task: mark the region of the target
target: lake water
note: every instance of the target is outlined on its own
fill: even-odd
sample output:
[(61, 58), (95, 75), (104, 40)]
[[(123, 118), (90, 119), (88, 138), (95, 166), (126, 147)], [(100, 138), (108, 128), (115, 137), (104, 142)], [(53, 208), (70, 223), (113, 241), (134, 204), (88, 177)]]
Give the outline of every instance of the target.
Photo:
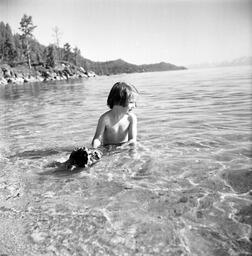
[[(239, 67), (121, 75), (101, 77), (72, 81), (1, 86), (0, 91), (0, 131), (1, 139), (0, 152), (1, 156), (0, 185), (0, 255), (14, 255), (140, 255), (215, 255), (251, 255), (252, 243), (251, 227), (252, 223), (252, 173), (251, 168), (252, 147), (251, 121), (252, 67)], [(91, 167), (74, 172), (61, 172), (45, 166), (54, 161), (65, 161), (74, 147), (90, 146), (100, 114), (107, 110), (106, 101), (108, 93), (113, 84), (118, 81), (124, 81), (134, 84), (140, 92), (138, 106), (135, 112), (138, 117), (138, 147), (131, 149), (111, 148), (98, 163)]]

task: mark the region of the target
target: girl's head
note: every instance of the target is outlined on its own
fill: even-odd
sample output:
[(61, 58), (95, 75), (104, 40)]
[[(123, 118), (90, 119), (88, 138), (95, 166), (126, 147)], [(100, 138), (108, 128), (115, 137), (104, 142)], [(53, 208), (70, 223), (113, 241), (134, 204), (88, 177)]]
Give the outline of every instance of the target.
[(136, 88), (134, 86), (126, 84), (125, 82), (119, 82), (115, 83), (110, 91), (107, 101), (107, 105), (112, 109), (114, 105), (118, 105), (124, 107), (128, 106), (128, 104), (132, 101), (136, 102), (135, 101), (135, 97), (138, 92)]

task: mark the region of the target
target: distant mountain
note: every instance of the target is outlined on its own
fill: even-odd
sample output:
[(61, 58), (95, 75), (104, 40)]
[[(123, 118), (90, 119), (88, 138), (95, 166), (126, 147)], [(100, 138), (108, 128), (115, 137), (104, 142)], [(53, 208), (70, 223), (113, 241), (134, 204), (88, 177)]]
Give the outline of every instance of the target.
[(129, 63), (121, 59), (114, 60), (105, 62), (96, 62), (86, 59), (85, 60), (85, 67), (89, 70), (93, 70), (96, 74), (101, 75), (108, 75), (124, 73), (130, 73), (149, 72), (164, 71), (181, 70), (186, 69), (186, 67), (178, 66), (177, 66), (173, 64), (162, 62), (154, 64), (149, 64), (137, 65)]
[(234, 59), (230, 61), (226, 61), (215, 64), (218, 66), (233, 66), (248, 65), (252, 65), (252, 56), (248, 57), (243, 57)]
[(237, 66), (252, 65), (252, 56), (247, 56), (249, 57), (244, 57), (236, 58), (232, 60), (220, 62), (208, 63), (204, 63), (188, 65), (188, 68), (209, 68), (216, 67), (233, 66)]
[(163, 71), (180, 70), (186, 69), (186, 67), (181, 66), (177, 66), (173, 64), (162, 62), (154, 64), (147, 64), (138, 66), (144, 71), (142, 72), (148, 72)]

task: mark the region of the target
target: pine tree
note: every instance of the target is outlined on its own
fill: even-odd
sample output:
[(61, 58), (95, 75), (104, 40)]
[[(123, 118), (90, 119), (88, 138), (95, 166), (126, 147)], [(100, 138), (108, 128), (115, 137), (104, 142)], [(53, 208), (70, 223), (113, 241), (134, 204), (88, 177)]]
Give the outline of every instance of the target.
[(63, 49), (64, 53), (63, 59), (66, 61), (70, 61), (71, 57), (71, 47), (69, 43), (65, 43), (64, 46), (64, 51)]
[(46, 55), (46, 65), (50, 67), (55, 67), (56, 59), (56, 50), (54, 45), (49, 45), (46, 50), (47, 54)]
[(5, 37), (4, 50), (4, 60), (7, 62), (13, 62), (16, 57), (17, 57), (17, 53), (16, 49), (13, 35), (10, 27), (8, 23), (6, 25)]
[(14, 36), (13, 37), (16, 50), (16, 59), (18, 62), (23, 61), (23, 55), (22, 42), (19, 34), (14, 34)]
[(21, 38), (23, 43), (24, 53), (27, 59), (27, 60), (29, 67), (30, 68), (31, 68), (31, 64), (30, 49), (30, 44), (29, 40), (34, 37), (32, 33), (36, 26), (34, 26), (32, 20), (32, 16), (27, 16), (29, 15), (24, 14), (20, 22), (20, 28), (22, 35), (21, 33)]
[(2, 62), (4, 58), (4, 52), (5, 36), (5, 32), (6, 28), (4, 22), (1, 21), (0, 24), (0, 61)]
[(74, 59), (74, 63), (75, 65), (79, 65), (80, 63), (80, 59), (81, 53), (80, 48), (79, 50), (76, 46), (73, 50)]

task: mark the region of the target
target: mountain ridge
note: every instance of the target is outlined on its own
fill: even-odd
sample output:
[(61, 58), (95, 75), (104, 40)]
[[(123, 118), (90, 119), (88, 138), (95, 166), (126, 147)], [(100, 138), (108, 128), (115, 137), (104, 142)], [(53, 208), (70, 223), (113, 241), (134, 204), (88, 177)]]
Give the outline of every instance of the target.
[(127, 62), (122, 59), (111, 60), (103, 62), (97, 62), (87, 59), (85, 59), (85, 65), (88, 70), (93, 70), (96, 74), (101, 75), (111, 75), (123, 73), (136, 73), (149, 72), (166, 71), (183, 70), (187, 69), (186, 67), (182, 66), (178, 66), (170, 63), (162, 62), (150, 64), (144, 64), (138, 65)]
[(217, 62), (212, 62), (210, 63), (208, 62), (196, 64), (192, 64), (188, 65), (188, 68), (206, 68), (223, 67), (241, 66), (246, 65), (252, 65), (252, 56), (242, 56), (242, 57), (231, 59), (233, 60), (229, 60)]

